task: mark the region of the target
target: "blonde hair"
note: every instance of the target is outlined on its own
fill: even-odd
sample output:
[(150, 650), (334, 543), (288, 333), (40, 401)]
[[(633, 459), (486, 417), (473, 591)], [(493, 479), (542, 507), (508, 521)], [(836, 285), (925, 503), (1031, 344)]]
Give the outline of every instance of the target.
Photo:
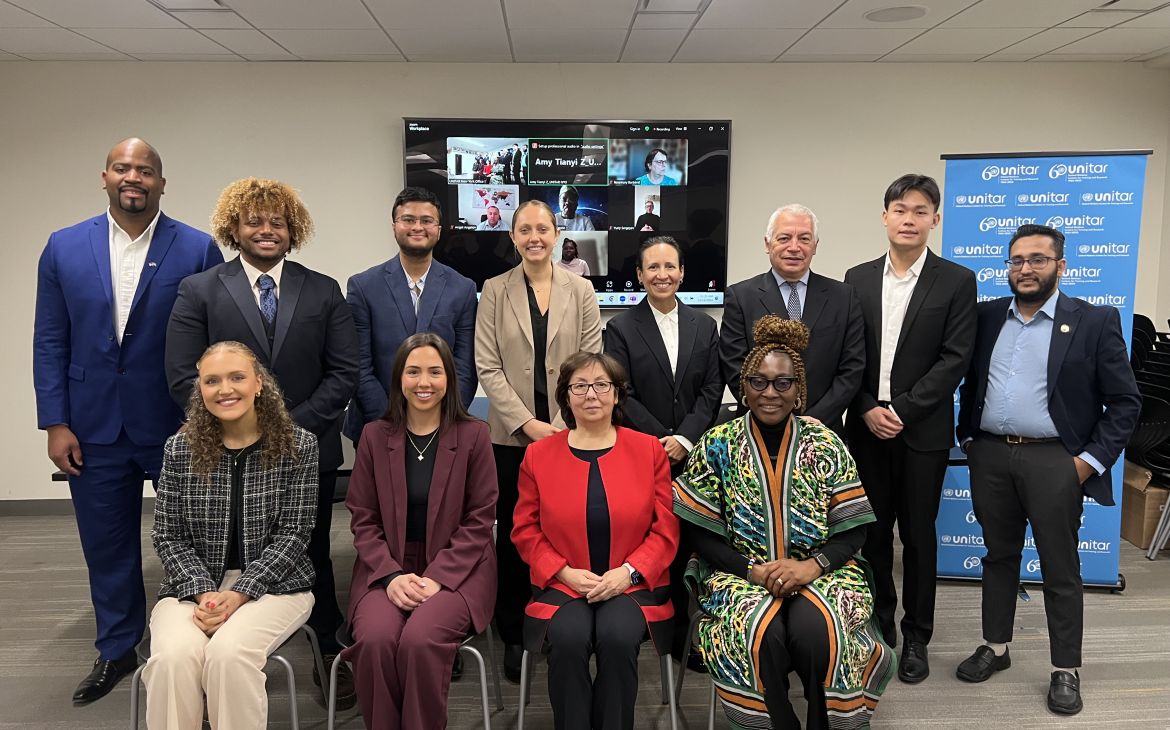
[(240, 246), (233, 236), (238, 227), (242, 215), (263, 210), (281, 214), (287, 219), (290, 233), (290, 251), (296, 251), (312, 237), (314, 230), (313, 222), (306, 208), (293, 188), (278, 181), (248, 177), (232, 183), (221, 192), (210, 223), (212, 234), (221, 245), (239, 251)]

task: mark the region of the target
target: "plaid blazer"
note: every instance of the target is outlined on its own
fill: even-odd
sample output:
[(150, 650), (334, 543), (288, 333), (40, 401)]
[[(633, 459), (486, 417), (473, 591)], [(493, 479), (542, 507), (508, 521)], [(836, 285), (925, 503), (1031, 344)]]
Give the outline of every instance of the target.
[[(259, 450), (248, 455), (244, 471), (241, 521), (243, 534), (240, 559), (244, 569), (231, 589), (255, 599), (267, 594), (287, 594), (311, 589), (315, 575), (306, 551), (316, 516), (318, 485), (318, 444), (314, 434), (295, 426), (295, 457), (283, 459), (273, 467), (264, 468)], [(232, 459), (226, 452), (208, 476), (192, 472), (190, 446), (184, 433), (176, 434), (167, 439), (156, 497), (152, 542), (165, 570), (158, 597), (192, 598), (201, 593), (218, 590), (224, 574), (228, 549)]]

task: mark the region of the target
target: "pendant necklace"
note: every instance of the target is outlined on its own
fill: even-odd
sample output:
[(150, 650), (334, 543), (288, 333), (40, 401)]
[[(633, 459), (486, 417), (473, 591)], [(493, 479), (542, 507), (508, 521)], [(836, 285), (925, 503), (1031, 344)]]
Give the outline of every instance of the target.
[(436, 429), (435, 431), (422, 449), (419, 449), (410, 432), (407, 430), (407, 435), (412, 447), (417, 453), (417, 461), (423, 461), (425, 457), (425, 453), (430, 447), (437, 435), (439, 429)]

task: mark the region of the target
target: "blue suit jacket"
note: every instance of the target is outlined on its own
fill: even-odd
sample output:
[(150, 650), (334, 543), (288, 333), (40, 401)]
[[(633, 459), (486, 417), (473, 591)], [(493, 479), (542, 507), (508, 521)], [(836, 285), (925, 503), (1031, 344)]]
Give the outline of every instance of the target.
[[(1049, 414), (1070, 457), (1087, 451), (1107, 468), (1104, 474), (1091, 476), (1083, 485), (1084, 492), (1102, 505), (1114, 505), (1110, 469), (1125, 447), (1137, 421), (1141, 406), (1141, 400), (1124, 341), (1118, 310), (1112, 307), (1092, 305), (1059, 292), (1049, 351), (1047, 377)], [(961, 387), (957, 432), (960, 443), (979, 434), (992, 352), (1006, 318), (1011, 296), (979, 303), (975, 347), (969, 371)]]
[(386, 411), (394, 357), (401, 343), (409, 336), (421, 332), (431, 332), (443, 338), (452, 349), (456, 363), (459, 396), (465, 406), (470, 406), (478, 385), (474, 361), (474, 330), (478, 303), (475, 283), (439, 261), (431, 261), (416, 317), (408, 282), (398, 255), (387, 261), (351, 277), (347, 286), (347, 298), (358, 334), (360, 369), (357, 393), (349, 408), (344, 431), (346, 436), (356, 442), (366, 424), (383, 416)]
[(108, 220), (105, 213), (52, 234), (40, 258), (34, 330), (34, 375), (39, 429), (66, 423), (82, 443), (112, 444), (124, 428), (133, 443), (144, 445), (161, 444), (176, 431), (182, 420), (182, 412), (169, 396), (163, 361), (166, 327), (181, 279), (223, 262), (222, 254), (209, 235), (161, 214), (146, 257), (121, 344), (115, 338)]

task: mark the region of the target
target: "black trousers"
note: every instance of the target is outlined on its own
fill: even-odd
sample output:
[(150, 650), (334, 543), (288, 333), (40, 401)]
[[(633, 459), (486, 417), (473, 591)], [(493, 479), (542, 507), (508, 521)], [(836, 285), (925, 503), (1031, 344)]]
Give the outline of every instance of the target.
[(980, 436), (968, 448), (972, 500), (976, 516), (982, 528), (987, 555), (982, 559), (982, 638), (991, 643), (1008, 643), (1012, 638), (1021, 558), (1026, 526), (1030, 522), (1041, 566), (1052, 665), (1064, 668), (1081, 667), (1083, 623), (1083, 591), (1078, 550), (1078, 535), (1083, 507), (1083, 494), (1073, 459), (1059, 442), (1011, 445), (993, 437)]
[(334, 492), (337, 476), (336, 470), (319, 474), (319, 484), (316, 522), (310, 536), (307, 553), (316, 575), (312, 592), (315, 602), (307, 623), (317, 633), (323, 654), (334, 654), (339, 652), (340, 648), (335, 639), (336, 630), (344, 620), (337, 601), (335, 581), (330, 554), (330, 537)]
[(497, 532), (496, 547), (498, 567), (498, 586), (495, 611), (495, 620), (502, 641), (507, 645), (522, 645), (524, 609), (532, 595), (529, 567), (520, 557), (510, 537), (514, 522), (514, 512), (518, 499), (518, 474), (527, 447), (493, 444), (499, 490), (497, 506)]
[[(555, 730), (632, 730), (638, 686), (637, 659), (640, 646), (647, 630), (644, 615), (634, 600), (619, 596), (606, 601), (590, 605), (584, 598), (571, 601), (560, 607), (549, 622), (547, 632), (550, 701), (553, 709)], [(590, 676), (589, 659), (595, 653), (597, 662), (596, 679)]]
[(801, 729), (801, 724), (794, 712), (788, 697), (790, 684), (789, 674), (794, 671), (801, 679), (808, 706), (806, 724), (807, 730), (824, 730), (828, 728), (828, 719), (825, 701), (824, 681), (829, 661), (829, 642), (825, 618), (813, 604), (801, 595), (784, 601), (779, 615), (769, 624), (764, 633), (759, 662), (760, 678), (764, 686), (765, 702), (774, 730)]
[(873, 570), (875, 611), (883, 636), (891, 647), (896, 646), (898, 637), (895, 626), (898, 595), (893, 576), (893, 537), (896, 524), (903, 549), (902, 557), (903, 569), (902, 602), (904, 613), (900, 628), (905, 640), (929, 643), (932, 636), (936, 594), (937, 552), (936, 522), (949, 451), (917, 451), (909, 447), (900, 436), (884, 440), (878, 438), (863, 426), (850, 429), (850, 447), (858, 466), (860, 477), (876, 519), (869, 527), (863, 553)]

